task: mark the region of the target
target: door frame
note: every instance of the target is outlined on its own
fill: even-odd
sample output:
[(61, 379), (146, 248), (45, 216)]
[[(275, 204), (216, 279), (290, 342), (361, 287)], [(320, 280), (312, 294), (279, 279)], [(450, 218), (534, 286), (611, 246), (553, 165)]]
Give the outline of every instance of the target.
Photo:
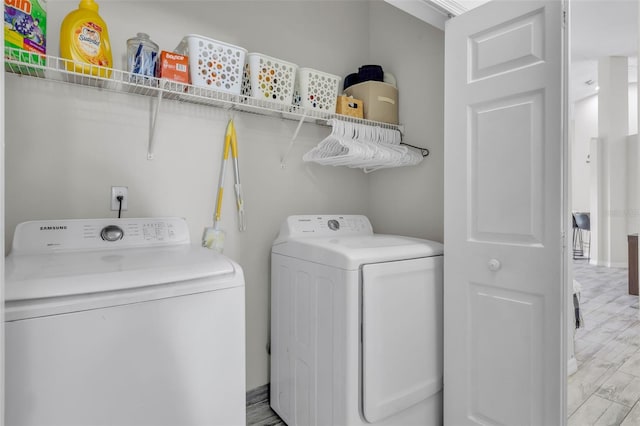
[(561, 207), (562, 213), (565, 220), (562, 234), (563, 258), (561, 266), (563, 279), (561, 283), (564, 289), (564, 298), (561, 302), (560, 306), (565, 308), (561, 310), (562, 326), (561, 375), (560, 380), (562, 404), (562, 426), (566, 425), (568, 420), (567, 403), (568, 403), (567, 392), (569, 361), (569, 338), (573, 339), (572, 333), (573, 325), (569, 304), (572, 300), (572, 287), (570, 287), (572, 272), (572, 242), (569, 238), (573, 228), (571, 210), (570, 178), (571, 174), (570, 161), (570, 142), (569, 138), (570, 120), (570, 113), (572, 106), (570, 102), (570, 55), (571, 51), (570, 28), (571, 17), (569, 0), (561, 0), (562, 6), (563, 19), (561, 36), (562, 64), (562, 83), (561, 119), (562, 135), (561, 182), (562, 186), (561, 191), (562, 196)]
[[(0, 72), (0, 86), (2, 89), (0, 92), (0, 129), (3, 129), (0, 133), (0, 242), (0, 255), (2, 260), (0, 263), (0, 316), (4, 325), (4, 311), (5, 287), (4, 282), (5, 234), (5, 166), (5, 89), (4, 55), (2, 56), (2, 69)], [(0, 426), (4, 426), (4, 412), (5, 390), (4, 385), (5, 381), (4, 362), (5, 345), (4, 338), (4, 326), (0, 330)], [(0, 34), (0, 44), (4, 47), (4, 30)]]

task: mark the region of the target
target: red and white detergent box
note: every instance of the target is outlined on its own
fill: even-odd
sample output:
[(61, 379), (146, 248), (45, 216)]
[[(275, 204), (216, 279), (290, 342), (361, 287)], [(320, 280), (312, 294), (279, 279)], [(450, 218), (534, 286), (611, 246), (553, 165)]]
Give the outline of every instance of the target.
[(160, 62), (158, 74), (158, 78), (164, 78), (183, 83), (189, 83), (188, 60), (188, 56), (183, 55), (172, 52), (162, 51), (160, 57)]

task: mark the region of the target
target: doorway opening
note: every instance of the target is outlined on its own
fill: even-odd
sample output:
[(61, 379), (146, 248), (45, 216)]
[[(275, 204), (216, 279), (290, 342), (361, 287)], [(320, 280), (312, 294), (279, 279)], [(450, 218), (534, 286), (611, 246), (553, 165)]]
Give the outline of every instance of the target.
[[(572, 243), (573, 255), (570, 288), (574, 295), (573, 313), (574, 325), (570, 331), (569, 354), (569, 376), (567, 380), (567, 413), (569, 425), (611, 424), (616, 425), (638, 424), (640, 417), (640, 321), (638, 310), (637, 271), (637, 234), (640, 230), (640, 176), (637, 171), (640, 154), (638, 147), (638, 2), (621, 1), (617, 2), (571, 2), (571, 50), (570, 191), (570, 204), (573, 216)], [(614, 25), (625, 38), (611, 32)]]

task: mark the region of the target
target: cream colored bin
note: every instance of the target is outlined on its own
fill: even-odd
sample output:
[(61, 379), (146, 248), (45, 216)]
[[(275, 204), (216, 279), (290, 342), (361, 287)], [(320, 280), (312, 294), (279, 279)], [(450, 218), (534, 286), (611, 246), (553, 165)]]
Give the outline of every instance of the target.
[(397, 88), (387, 83), (376, 81), (369, 81), (353, 85), (347, 88), (344, 92), (347, 96), (351, 96), (364, 102), (364, 119), (393, 124), (399, 124), (398, 113), (398, 92)]

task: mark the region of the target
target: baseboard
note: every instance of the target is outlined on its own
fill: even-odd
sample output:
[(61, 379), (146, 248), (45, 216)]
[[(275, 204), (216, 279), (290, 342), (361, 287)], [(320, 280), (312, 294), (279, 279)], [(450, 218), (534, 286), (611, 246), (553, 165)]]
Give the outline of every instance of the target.
[(269, 399), (269, 392), (270, 390), (268, 383), (264, 385), (251, 390), (246, 393), (246, 405), (249, 406)]
[(591, 265), (598, 266), (602, 266), (612, 268), (628, 268), (628, 263), (622, 262), (614, 262), (598, 261), (597, 259), (591, 258), (588, 263)]

